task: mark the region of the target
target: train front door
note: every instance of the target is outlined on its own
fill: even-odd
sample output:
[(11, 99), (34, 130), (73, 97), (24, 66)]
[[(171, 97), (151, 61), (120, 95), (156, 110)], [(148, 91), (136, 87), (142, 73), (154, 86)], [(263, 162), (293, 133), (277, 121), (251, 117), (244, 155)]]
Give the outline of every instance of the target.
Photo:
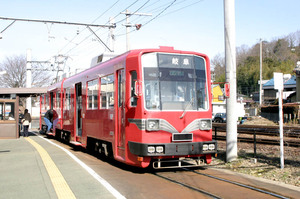
[[(76, 138), (79, 137), (83, 136), (82, 135), (82, 119), (81, 115), (82, 109), (82, 84), (81, 82), (76, 84), (75, 85), (76, 101), (76, 105), (75, 109), (76, 113), (75, 123)], [(78, 140), (76, 139), (75, 141), (80, 141), (81, 139), (79, 138)]]
[(125, 149), (125, 74), (124, 69), (122, 69), (117, 71), (118, 79), (117, 77), (118, 85), (118, 101), (117, 120), (117, 127), (118, 125), (117, 134), (117, 145), (120, 150)]

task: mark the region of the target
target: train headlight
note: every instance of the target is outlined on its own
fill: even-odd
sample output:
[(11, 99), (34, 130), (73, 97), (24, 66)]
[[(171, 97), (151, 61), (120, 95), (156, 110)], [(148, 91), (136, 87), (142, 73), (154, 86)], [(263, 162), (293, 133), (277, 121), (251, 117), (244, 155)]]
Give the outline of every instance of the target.
[(159, 125), (160, 127), (159, 122), (159, 120), (157, 119), (148, 119), (146, 123), (146, 130), (149, 131), (158, 131), (159, 129)]
[(163, 153), (164, 151), (164, 150), (163, 146), (156, 146), (156, 152), (159, 153)]
[(209, 144), (208, 148), (210, 149), (208, 150), (215, 150), (215, 144)]
[(200, 122), (199, 126), (200, 130), (208, 130), (212, 129), (212, 120), (210, 119), (201, 119)]
[(203, 151), (207, 151), (209, 148), (208, 144), (204, 144), (203, 147)]
[(154, 153), (155, 151), (155, 147), (153, 146), (148, 146), (148, 153)]

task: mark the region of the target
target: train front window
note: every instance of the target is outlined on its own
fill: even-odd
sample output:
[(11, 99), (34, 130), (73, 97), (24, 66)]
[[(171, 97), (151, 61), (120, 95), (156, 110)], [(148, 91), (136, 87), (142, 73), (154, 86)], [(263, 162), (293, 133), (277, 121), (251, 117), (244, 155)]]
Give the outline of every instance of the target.
[(142, 55), (142, 63), (144, 75), (144, 96), (146, 109), (151, 110), (208, 110), (207, 82), (206, 77), (205, 60), (201, 57), (193, 55), (167, 54), (161, 53), (150, 53)]

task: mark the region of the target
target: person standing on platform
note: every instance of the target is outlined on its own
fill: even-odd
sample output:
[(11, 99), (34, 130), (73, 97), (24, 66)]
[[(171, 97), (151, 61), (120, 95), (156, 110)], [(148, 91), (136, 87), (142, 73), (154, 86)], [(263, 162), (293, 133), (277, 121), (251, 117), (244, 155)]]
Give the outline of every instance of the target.
[(28, 137), (28, 133), (29, 125), (31, 122), (31, 116), (29, 112), (28, 113), (28, 109), (25, 109), (24, 113), (23, 126), (23, 135), (24, 137)]

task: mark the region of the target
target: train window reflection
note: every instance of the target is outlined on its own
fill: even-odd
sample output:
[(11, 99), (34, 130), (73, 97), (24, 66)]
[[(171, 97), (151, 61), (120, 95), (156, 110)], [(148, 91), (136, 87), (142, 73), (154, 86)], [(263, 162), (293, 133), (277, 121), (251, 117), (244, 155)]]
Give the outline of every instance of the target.
[(108, 75), (110, 76), (102, 77), (101, 80), (101, 109), (106, 109), (113, 108), (114, 106), (114, 76), (112, 75)]
[(87, 108), (90, 109), (97, 109), (98, 107), (98, 92), (99, 88), (98, 79), (93, 79), (95, 80), (89, 81), (87, 82), (88, 86), (86, 87), (88, 87), (87, 92)]
[(150, 110), (207, 110), (208, 108), (207, 84), (205, 62), (203, 58), (198, 56), (189, 55), (154, 53), (150, 53), (142, 55), (142, 63), (144, 75), (144, 88), (146, 108)]

